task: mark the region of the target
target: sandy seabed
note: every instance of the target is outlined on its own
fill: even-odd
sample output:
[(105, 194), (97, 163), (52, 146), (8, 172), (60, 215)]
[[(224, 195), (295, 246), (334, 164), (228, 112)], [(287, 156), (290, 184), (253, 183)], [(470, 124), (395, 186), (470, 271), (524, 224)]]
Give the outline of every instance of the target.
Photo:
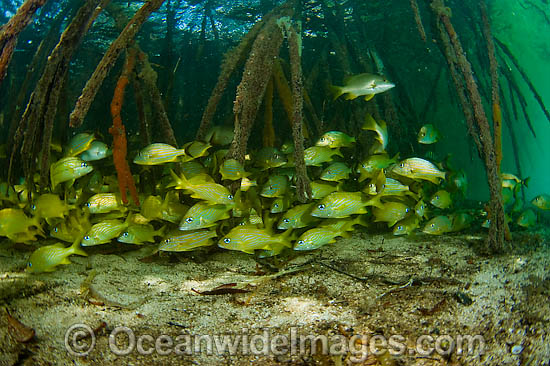
[[(53, 273), (34, 275), (26, 274), (23, 269), (32, 250), (7, 242), (0, 243), (0, 302), (14, 318), (35, 330), (36, 337), (29, 343), (18, 342), (9, 328), (5, 310), (0, 315), (0, 365), (347, 365), (550, 365), (550, 246), (544, 234), (517, 234), (516, 244), (522, 248), (501, 256), (489, 257), (478, 254), (483, 238), (474, 235), (397, 237), (356, 233), (351, 237), (301, 255), (280, 264), (280, 272), (269, 272), (266, 265), (258, 265), (251, 255), (214, 249), (207, 253), (186, 252), (147, 257), (147, 248), (113, 246), (114, 253), (106, 254), (106, 246), (93, 248), (88, 257), (71, 256), (72, 265), (61, 266)], [(89, 287), (81, 285), (87, 278), (92, 281)]]

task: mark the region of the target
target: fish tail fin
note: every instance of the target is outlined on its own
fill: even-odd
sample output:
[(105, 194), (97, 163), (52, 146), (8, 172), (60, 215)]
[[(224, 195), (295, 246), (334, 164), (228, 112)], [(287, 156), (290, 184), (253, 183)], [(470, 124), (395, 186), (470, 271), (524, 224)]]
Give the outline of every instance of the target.
[(170, 168), (170, 173), (173, 179), (175, 184), (175, 188), (180, 189), (187, 189), (190, 185), (187, 179), (183, 173), (179, 176), (171, 169)]
[(154, 237), (158, 236), (163, 237), (164, 237), (167, 227), (167, 225), (163, 225), (163, 226), (159, 228), (159, 229), (154, 232)]
[(69, 253), (83, 256), (88, 256), (87, 253), (84, 252), (80, 245), (81, 241), (84, 236), (84, 234), (80, 234), (82, 235), (78, 235), (78, 236), (69, 249)]
[(343, 158), (344, 157), (340, 150), (340, 148), (336, 148), (335, 150), (334, 148), (332, 154)]
[(370, 113), (367, 113), (365, 117), (365, 121), (362, 127), (360, 127), (364, 130), (368, 130), (375, 131), (376, 129), (376, 125), (377, 125), (375, 120)]
[(337, 99), (342, 95), (344, 94), (343, 88), (338, 86), (332, 85), (330, 85), (329, 88), (332, 95), (333, 101)]
[(291, 242), (297, 238), (297, 235), (292, 233), (293, 232), (293, 228), (290, 228), (283, 232), (280, 237), (282, 241), (285, 246), (292, 247), (292, 243)]
[(525, 178), (524, 180), (522, 180), (521, 184), (522, 184), (527, 188), (528, 188), (531, 177), (529, 177)]

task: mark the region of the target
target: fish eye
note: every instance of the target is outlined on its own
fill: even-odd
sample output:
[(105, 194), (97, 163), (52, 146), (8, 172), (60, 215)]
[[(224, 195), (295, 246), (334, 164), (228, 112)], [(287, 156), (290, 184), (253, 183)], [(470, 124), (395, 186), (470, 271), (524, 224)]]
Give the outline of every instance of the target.
[(125, 232), (121, 235), (124, 237), (128, 237), (129, 233), (127, 232)]
[(319, 206), (318, 204), (318, 209), (320, 210), (324, 210), (325, 209), (325, 205), (324, 204), (320, 204)]
[(59, 231), (58, 227), (54, 227), (53, 231), (56, 233)]
[(403, 168), (405, 167), (405, 164), (404, 163), (400, 163), (400, 167)]
[(245, 222), (242, 222), (237, 225), (241, 226), (245, 226)]
[(399, 230), (403, 230), (403, 226), (400, 225), (396, 228)]
[(27, 266), (30, 267), (32, 267), (32, 263), (30, 262), (28, 262)]
[(188, 217), (185, 221), (185, 222), (189, 223), (193, 222), (193, 218), (192, 217)]
[(90, 202), (86, 202), (85, 205), (86, 207), (90, 207), (91, 205), (91, 203)]
[(434, 197), (436, 200), (440, 199), (439, 195), (437, 195)]
[(433, 223), (430, 225), (433, 229), (435, 226), (435, 224)]
[(36, 209), (36, 205), (32, 204), (31, 207), (32, 210), (35, 210)]
[(90, 236), (86, 235), (87, 236), (84, 236), (83, 240), (87, 240), (85, 241), (90, 240)]
[(275, 203), (274, 206), (274, 208), (279, 208), (279, 204), (277, 203)]
[(299, 245), (305, 244), (304, 240), (300, 240), (296, 243), (301, 244)]
[(284, 223), (288, 223), (291, 221), (287, 218), (286, 218), (284, 219), (283, 220)]
[(85, 162), (82, 162), (81, 165), (81, 167), (86, 167), (89, 165)]
[(231, 241), (231, 239), (229, 238), (224, 238), (223, 240), (225, 244), (229, 244)]
[(407, 213), (411, 210), (408, 208), (406, 208), (405, 211)]
[(170, 243), (170, 239), (166, 239), (165, 238), (164, 243)]
[(232, 196), (231, 194), (226, 197), (230, 200), (233, 200), (234, 196), (233, 198), (233, 194)]
[(366, 169), (367, 168), (366, 164), (362, 164), (362, 168)]
[(269, 185), (268, 189), (271, 190), (273, 190), (273, 186), (271, 185)]

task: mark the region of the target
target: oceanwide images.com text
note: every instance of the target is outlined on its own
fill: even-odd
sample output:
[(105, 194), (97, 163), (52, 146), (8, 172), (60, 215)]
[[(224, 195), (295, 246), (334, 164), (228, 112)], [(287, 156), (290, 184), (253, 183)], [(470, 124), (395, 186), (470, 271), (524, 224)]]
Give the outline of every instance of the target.
[[(354, 335), (349, 337), (342, 335), (325, 335), (303, 334), (298, 327), (293, 327), (286, 333), (278, 333), (272, 328), (244, 329), (240, 333), (228, 334), (181, 334), (173, 335), (163, 334), (154, 336), (150, 334), (139, 334), (126, 326), (116, 326), (108, 335), (108, 350), (118, 356), (125, 356), (135, 353), (142, 355), (191, 355), (195, 354), (218, 355), (228, 354), (235, 355), (313, 355), (317, 354), (334, 355), (348, 355), (351, 361), (362, 362), (369, 354), (380, 355), (387, 351), (393, 355), (404, 355), (431, 356), (435, 354), (446, 356), (454, 353), (458, 355), (482, 355), (485, 349), (485, 341), (482, 335), (421, 335), (412, 340), (402, 335), (392, 335), (388, 337), (380, 335)], [(65, 347), (70, 354), (78, 357), (87, 356), (99, 346), (93, 329), (85, 324), (73, 324), (65, 334)]]

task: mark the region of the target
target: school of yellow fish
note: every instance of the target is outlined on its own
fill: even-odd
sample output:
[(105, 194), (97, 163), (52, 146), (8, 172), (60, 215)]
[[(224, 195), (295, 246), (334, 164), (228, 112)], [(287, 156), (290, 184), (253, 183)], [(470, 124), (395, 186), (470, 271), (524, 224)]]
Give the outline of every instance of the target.
[[(461, 170), (453, 170), (447, 162), (437, 163), (419, 157), (401, 158), (387, 154), (388, 134), (386, 123), (367, 114), (362, 130), (373, 142), (367, 156), (353, 162), (357, 140), (341, 131), (328, 131), (305, 151), (305, 161), (311, 181), (312, 194), (308, 203), (298, 203), (295, 192), (294, 148), (292, 143), (285, 143), (280, 148), (266, 147), (250, 153), (243, 164), (233, 159), (225, 159), (233, 134), (232, 128), (219, 126), (212, 128), (205, 142), (191, 141), (180, 149), (161, 143), (151, 144), (135, 154), (132, 167), (133, 173), (149, 171), (156, 175), (155, 194), (140, 196), (141, 206), (123, 205), (118, 191), (116, 177), (101, 172), (113, 172), (110, 149), (92, 134), (82, 133), (73, 137), (50, 168), (51, 188), (49, 193), (31, 196), (24, 185), (9, 186), (0, 183), (0, 235), (8, 237), (11, 241), (30, 244), (39, 237), (51, 237), (71, 245), (59, 243), (40, 247), (30, 255), (27, 267), (28, 272), (51, 272), (60, 264), (68, 264), (70, 255), (86, 255), (85, 249), (90, 246), (111, 244), (115, 241), (132, 245), (150, 245), (160, 252), (180, 252), (213, 245), (226, 249), (267, 257), (293, 251), (308, 251), (335, 242), (337, 237), (348, 237), (358, 224), (368, 231), (387, 227), (395, 235), (408, 235), (418, 231), (433, 235), (457, 232), (468, 228), (479, 215), (479, 210), (459, 209), (457, 202), (464, 199), (467, 185), (466, 174)], [(502, 174), (503, 194), (508, 219), (523, 227), (532, 227), (537, 221), (536, 209), (550, 210), (550, 195), (540, 195), (532, 201), (534, 208), (525, 208), (519, 193), (528, 180), (522, 180), (511, 174)], [(432, 124), (423, 126), (418, 135), (418, 144), (433, 144), (442, 137)], [(227, 187), (239, 185), (234, 195)], [(142, 174), (135, 174), (139, 188)]]

